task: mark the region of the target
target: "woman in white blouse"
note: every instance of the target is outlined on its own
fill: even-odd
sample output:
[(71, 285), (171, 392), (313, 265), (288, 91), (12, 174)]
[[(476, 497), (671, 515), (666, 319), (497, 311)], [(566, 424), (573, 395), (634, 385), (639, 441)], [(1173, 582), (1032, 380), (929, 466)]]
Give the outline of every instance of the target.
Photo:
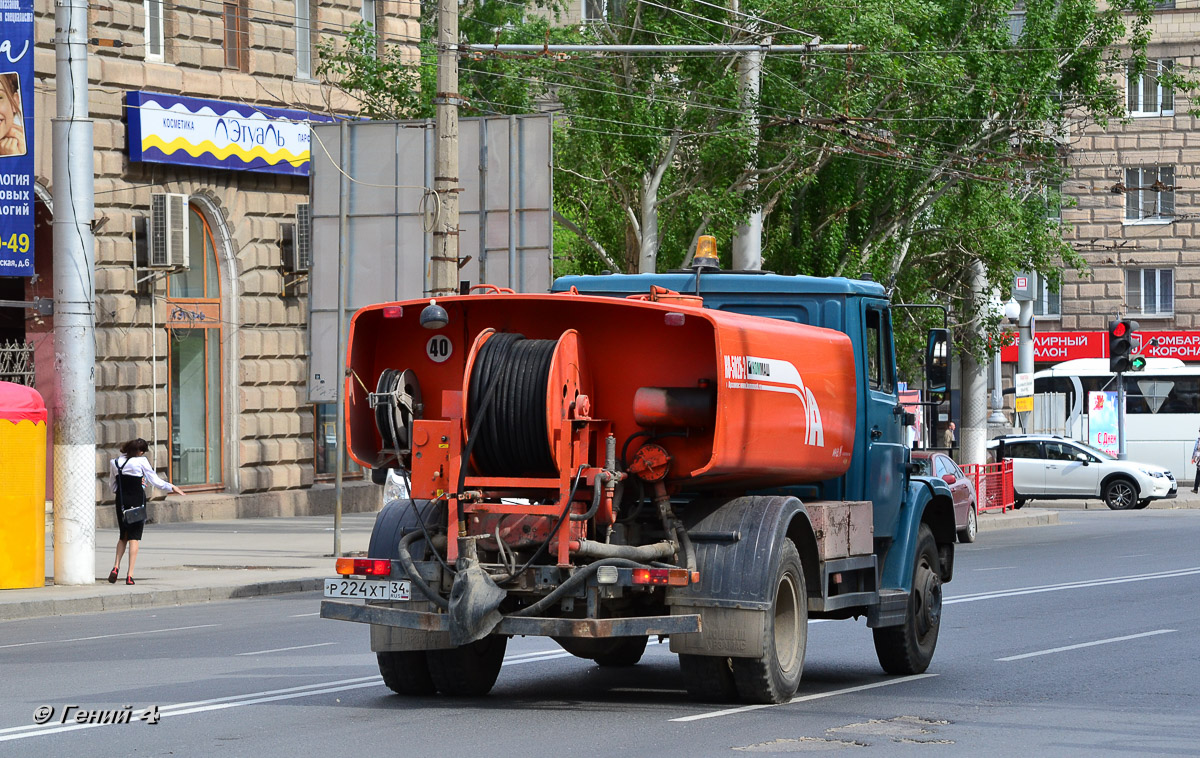
[(183, 495), (183, 491), (174, 485), (158, 477), (145, 455), (148, 450), (148, 443), (142, 437), (125, 443), (121, 448), (122, 455), (110, 462), (111, 490), (116, 495), (119, 482), (127, 493), (123, 503), (119, 495), (115, 503), (120, 534), (116, 549), (116, 560), (108, 578), (109, 583), (116, 583), (122, 558), (128, 544), (129, 558), (126, 585), (136, 584), (133, 577), (136, 559), (145, 521), (126, 523), (123, 510), (137, 504), (130, 499), (138, 499), (143, 506), (145, 502), (144, 485), (147, 481), (159, 489)]

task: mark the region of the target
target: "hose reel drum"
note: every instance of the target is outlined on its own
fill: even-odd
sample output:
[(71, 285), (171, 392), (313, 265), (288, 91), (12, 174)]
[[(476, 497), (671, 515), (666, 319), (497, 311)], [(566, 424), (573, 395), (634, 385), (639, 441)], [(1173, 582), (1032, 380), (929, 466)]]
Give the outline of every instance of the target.
[(413, 421), (422, 416), (423, 408), (421, 391), (415, 372), (408, 370), (385, 369), (379, 377), (376, 392), (368, 394), (368, 405), (374, 409), (376, 426), (381, 438), (381, 463), (386, 464), (392, 457), (401, 468), (409, 468), (410, 463), (407, 459), (411, 451)]

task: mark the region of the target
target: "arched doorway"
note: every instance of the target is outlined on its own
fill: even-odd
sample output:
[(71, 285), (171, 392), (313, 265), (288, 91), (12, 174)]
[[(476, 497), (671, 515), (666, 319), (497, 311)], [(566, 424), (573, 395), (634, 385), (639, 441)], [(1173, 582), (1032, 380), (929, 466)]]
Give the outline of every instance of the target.
[(189, 267), (168, 277), (166, 329), (168, 334), (168, 392), (170, 400), (170, 480), (178, 486), (196, 489), (223, 489), (222, 402), (222, 359), (223, 327), (217, 250), (212, 229), (206, 217), (196, 204), (189, 206)]

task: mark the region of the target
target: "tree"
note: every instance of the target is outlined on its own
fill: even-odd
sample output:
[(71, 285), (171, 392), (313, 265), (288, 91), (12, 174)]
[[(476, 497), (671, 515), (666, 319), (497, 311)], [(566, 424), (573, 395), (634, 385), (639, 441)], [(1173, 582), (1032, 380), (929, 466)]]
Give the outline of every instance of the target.
[[(483, 56), (463, 59), (462, 90), (477, 112), (526, 112), (546, 103), (556, 109), (554, 193), (559, 271), (655, 271), (685, 263), (699, 232), (714, 232), (723, 248), (753, 206), (765, 209), (765, 264), (778, 272), (823, 275), (875, 275), (899, 301), (949, 303), (975, 335), (989, 331), (968, 282), (979, 261), (991, 286), (1007, 285), (1017, 270), (1037, 270), (1057, 283), (1061, 266), (1083, 266), (1059, 223), (1047, 218), (1047, 204), (1055, 205), (1070, 136), (1080, 125), (1123, 116), (1124, 59), (1144, 60), (1149, 0), (1116, 0), (1102, 7), (1092, 0), (902, 0), (862, 0), (844, 5), (790, 0), (742, 0), (736, 12), (717, 0), (609, 0), (607, 17), (575, 27), (557, 26), (554, 6), (534, 14), (518, 3), (470, 2), (464, 6), (463, 36), (470, 41), (730, 44), (770, 37), (777, 43), (807, 43), (816, 38), (861, 46), (856, 52), (766, 56), (758, 108), (761, 124), (755, 140), (739, 95), (736, 56), (720, 52), (671, 56), (638, 54)], [(330, 49), (328, 74), (363, 94), (364, 109), (384, 115), (380, 89), (397, 89), (398, 76), (380, 71), (351, 45), (342, 59)], [(392, 115), (425, 115), (432, 97), (432, 46), (423, 41), (420, 63), (406, 74), (419, 90), (417, 105), (396, 97)], [(433, 37), (432, 20), (426, 19), (422, 39)]]

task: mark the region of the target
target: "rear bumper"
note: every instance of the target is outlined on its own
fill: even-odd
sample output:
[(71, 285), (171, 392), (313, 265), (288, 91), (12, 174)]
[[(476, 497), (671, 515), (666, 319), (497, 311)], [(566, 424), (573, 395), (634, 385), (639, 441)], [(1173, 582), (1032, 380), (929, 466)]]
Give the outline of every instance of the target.
[[(696, 633), (701, 630), (699, 614), (593, 619), (569, 619), (538, 617), (504, 617), (494, 630), (495, 634), (584, 638), (602, 638)], [(449, 620), (446, 614), (398, 609), (385, 606), (335, 600), (323, 600), (319, 617), (330, 619), (431, 632), (449, 632)]]

